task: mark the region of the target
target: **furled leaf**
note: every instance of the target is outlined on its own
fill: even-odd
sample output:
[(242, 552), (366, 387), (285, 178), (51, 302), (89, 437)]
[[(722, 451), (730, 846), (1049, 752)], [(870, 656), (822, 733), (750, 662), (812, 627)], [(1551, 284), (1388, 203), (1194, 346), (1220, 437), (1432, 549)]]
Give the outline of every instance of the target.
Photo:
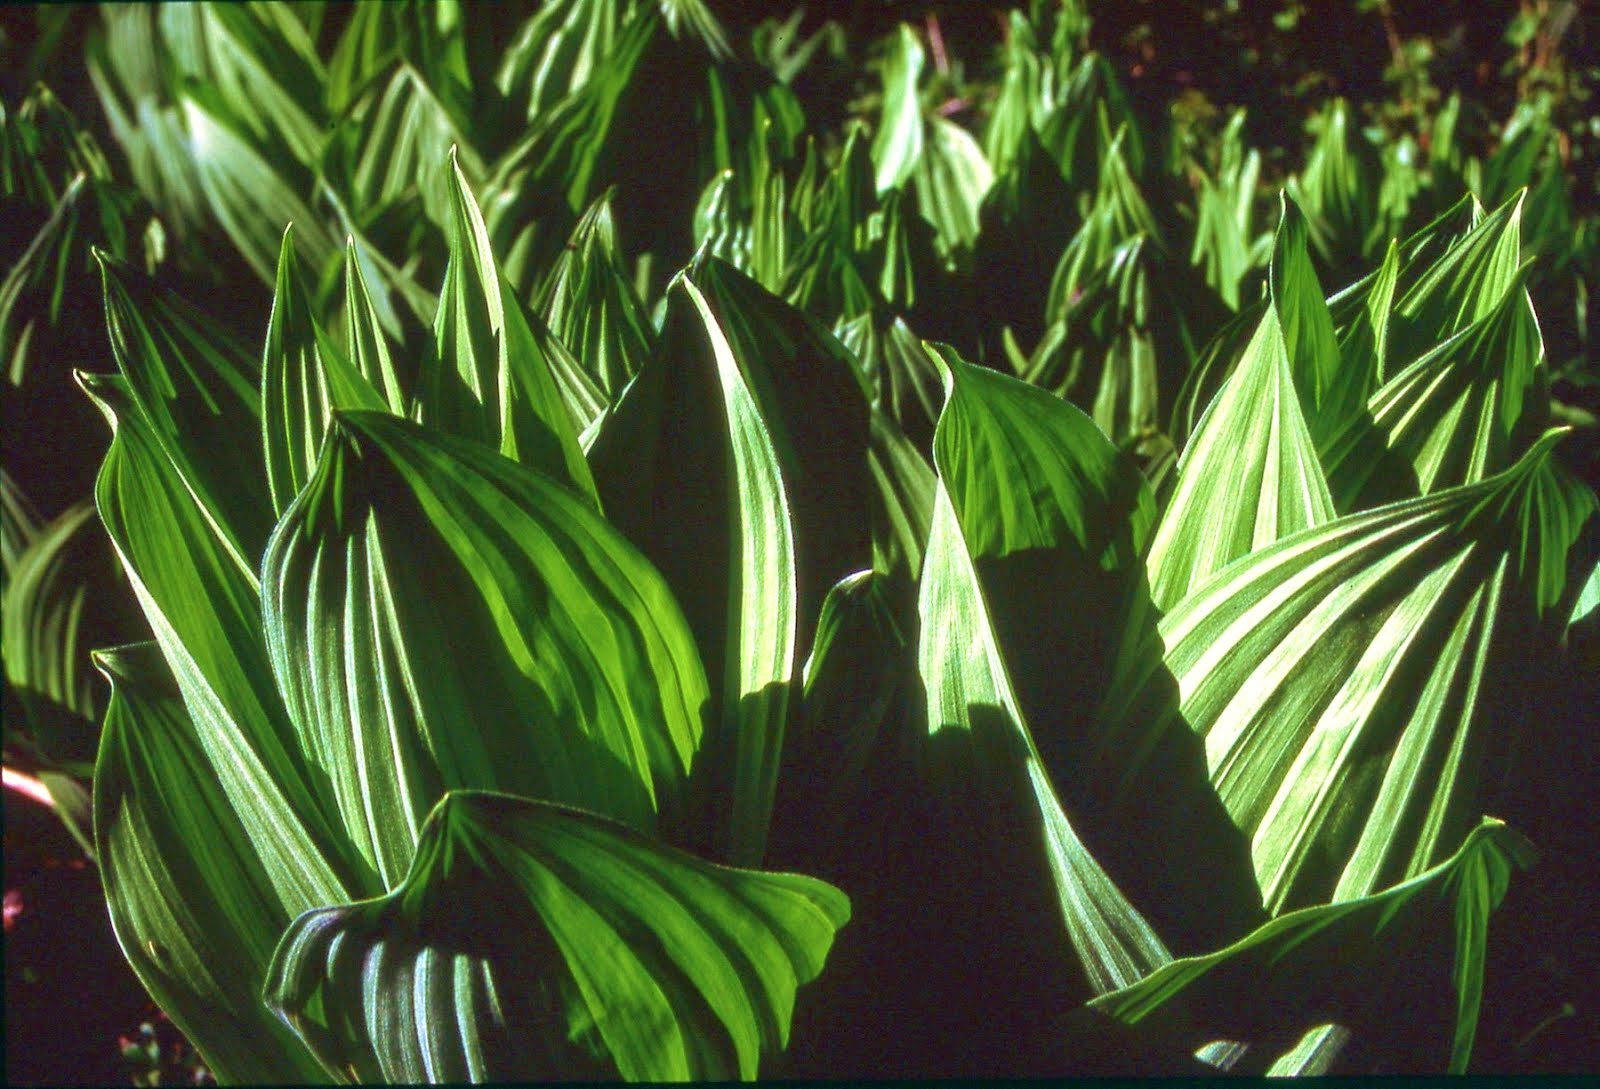
[(1333, 431), (1347, 419), (1359, 413), (1373, 382), (1363, 359), (1353, 368), (1341, 368), (1341, 354), (1327, 303), (1310, 258), (1307, 221), (1287, 192), (1280, 195), (1282, 213), (1269, 270), (1269, 296), (1280, 327), (1290, 368), (1311, 433), (1316, 437)]
[(1301, 408), (1276, 307), (1268, 306), (1240, 362), (1208, 408), (1178, 460), (1176, 489), (1155, 532), (1148, 559), (1152, 596), (1157, 606), (1169, 609), (1208, 577), (1233, 561), (1301, 529), (1322, 524), (1334, 516), (1334, 508)]
[(331, 789), (348, 832), (389, 889), (396, 886), (410, 864), (422, 822), (446, 790), (493, 789), (582, 806), (647, 831), (681, 821), (684, 786), (700, 740), (708, 697), (704, 673), (683, 617), (660, 575), (581, 500), (547, 477), (523, 469), (478, 444), (423, 429), (386, 413), (338, 413), (312, 480), (274, 534), (263, 567), (263, 607), (272, 663), (302, 746)]
[(606, 418), (590, 451), (608, 517), (663, 571), (688, 617), (720, 703), (721, 732), (711, 782), (724, 782), (742, 818), (730, 828), (746, 861), (758, 859), (781, 741), (788, 691), (828, 587), (848, 572), (866, 566), (870, 552), (867, 403), (849, 357), (824, 329), (724, 264), (698, 263), (674, 294), (655, 354)]
[(1324, 459), (1340, 510), (1367, 509), (1381, 502), (1480, 481), (1509, 466), (1518, 452), (1517, 442), (1540, 425), (1545, 409), (1537, 383), (1545, 366), (1543, 344), (1537, 322), (1520, 282), (1488, 313), (1399, 371), (1372, 394), (1365, 417), (1353, 421), (1330, 441)]
[(96, 505), (134, 592), (178, 684), (201, 745), (266, 870), (279, 901), (292, 914), (316, 906), (345, 900), (372, 887), (303, 757), (273, 681), (261, 627), (256, 576), (240, 567), (215, 533), (216, 517), (199, 502), (160, 447), (147, 415), (134, 403), (128, 384), (120, 378), (79, 375), (81, 382), (111, 422), (115, 436), (96, 483)]
[[(525, 799), (473, 791), (447, 794), (423, 827), (415, 861), (404, 881), (385, 898), (305, 914), (285, 934), (269, 975), (266, 998), (327, 1065), (365, 1081), (505, 1081), (591, 1079), (673, 1080), (754, 1078), (763, 1058), (785, 1047), (796, 990), (821, 972), (835, 933), (850, 917), (847, 899), (814, 878), (717, 867), (593, 815)], [(483, 926), (484, 904), (494, 904), (495, 926)]]
[(240, 572), (252, 577), (271, 525), (271, 506), (259, 446), (240, 438), (260, 432), (259, 369), (244, 346), (184, 300), (161, 289), (122, 262), (98, 253), (103, 277), (108, 331), (113, 354), (148, 425), (150, 434), (203, 513), (218, 540)]
[(994, 173), (976, 141), (965, 129), (943, 118), (935, 117), (928, 121), (922, 147), (910, 179), (917, 193), (919, 211), (935, 228), (938, 240), (945, 252), (969, 250), (979, 234), (979, 209), (994, 180)]
[(1274, 1044), (1299, 1031), (1330, 1023), (1363, 1038), (1374, 1053), (1388, 1055), (1387, 1069), (1395, 1070), (1393, 1050), (1422, 1038), (1436, 1051), (1430, 1058), (1453, 1073), (1466, 1072), (1478, 1021), (1489, 916), (1504, 898), (1512, 871), (1532, 864), (1534, 852), (1525, 839), (1498, 821), (1486, 818), (1448, 859), (1401, 884), (1361, 898), (1301, 909), (1278, 917), (1225, 950), (1171, 962), (1131, 986), (1091, 1002), (1096, 1013), (1143, 1029), (1151, 1040), (1191, 1050), (1218, 1039), (1251, 1046), (1247, 1067), (1233, 1067), (1233, 1073), (1266, 1072)]
[(615, 398), (648, 357), (655, 333), (622, 265), (616, 240), (608, 193), (593, 204), (580, 221), (545, 285), (539, 308), (554, 335), (573, 352), (587, 374), (608, 400)]
[[(1304, 529), (1219, 572), (1187, 595), (1161, 622), (1158, 641), (1127, 654), (1112, 683), (1102, 752), (1085, 765), (1090, 776), (1137, 767), (1142, 738), (1176, 720), (1202, 736), (1212, 780), (1235, 823), (1251, 839), (1254, 864), (1269, 909), (1278, 912), (1317, 902), (1361, 896), (1433, 866), (1467, 831), (1476, 803), (1494, 772), (1493, 753), (1506, 724), (1495, 687), (1516, 676), (1530, 648), (1519, 617), (1564, 592), (1568, 551), (1596, 514), (1595, 497), (1559, 487), (1548, 455), (1561, 433), (1552, 431), (1508, 471), (1482, 482)], [(1131, 805), (1135, 796), (1125, 782), (1118, 792)], [(1164, 645), (1164, 668), (1153, 665)]]
[(438, 362), (424, 378), (418, 395), (422, 422), (497, 447), (504, 455), (558, 478), (583, 494), (592, 495), (595, 489), (567, 408), (530, 326), (534, 321), (507, 286), (496, 263), (478, 206), (458, 165), (454, 169), (451, 257), (434, 328)]
[(275, 513), (281, 516), (311, 475), (332, 409), (386, 408), (381, 395), (344, 357), (313, 316), (310, 301), (299, 279), (291, 239), (292, 229), (286, 230), (279, 258), (275, 293), (262, 364), (262, 415), (267, 476)]
[[(1041, 925), (1067, 942), (1092, 993), (1102, 993), (1127, 985), (1170, 957), (1157, 935), (1090, 854), (1067, 816), (1030, 727), (996, 628), (1007, 606), (976, 566), (980, 558), (1000, 558), (1064, 544), (1065, 566), (1118, 567), (1136, 560), (1137, 538), (1149, 525), (1149, 500), (1136, 476), (1117, 473), (1115, 454), (1086, 417), (1044, 392), (969, 365), (941, 350), (948, 398), (934, 443), (939, 485), (921, 583), (918, 665), (926, 695), (929, 775), (950, 806), (953, 827), (975, 822), (971, 833), (996, 859), (997, 874), (1031, 910), (1055, 902)], [(1046, 895), (1029, 895), (1030, 883)]]
[(208, 1068), (223, 1082), (320, 1084), (331, 1077), (258, 997), (273, 950), (293, 915), (280, 900), (246, 829), (221, 784), (158, 648), (148, 642), (95, 653), (96, 662), (113, 684), (94, 780), (95, 827), (102, 876), (114, 930), (125, 955), (153, 999), (200, 1051)]
[(387, 336), (366, 284), (356, 243), (352, 237), (346, 243), (344, 268), (347, 332), (345, 357), (374, 389), (382, 391), (390, 411), (404, 416), (408, 404), (407, 389), (414, 377), (407, 369), (403, 378), (402, 371), (390, 350)]

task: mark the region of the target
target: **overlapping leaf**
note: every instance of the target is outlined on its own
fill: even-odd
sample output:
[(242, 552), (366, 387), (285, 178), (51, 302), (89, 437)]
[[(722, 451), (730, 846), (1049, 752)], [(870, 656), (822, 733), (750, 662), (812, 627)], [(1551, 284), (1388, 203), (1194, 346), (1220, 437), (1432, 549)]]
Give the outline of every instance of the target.
[[(364, 1081), (513, 1081), (581, 1078), (667, 1080), (754, 1078), (762, 1057), (785, 1046), (796, 989), (820, 973), (836, 930), (850, 918), (847, 899), (816, 879), (716, 867), (587, 813), (493, 793), (452, 792), (423, 826), (417, 856), (403, 883), (384, 898), (305, 914), (287, 932), (268, 978), (267, 999), (327, 1065)], [(483, 926), (484, 903), (496, 907), (494, 926)]]
[(708, 712), (705, 677), (686, 623), (661, 577), (584, 503), (550, 478), (527, 471), (475, 443), (434, 433), (389, 415), (358, 412), (337, 415), (316, 474), (276, 531), (264, 562), (262, 603), (272, 663), (302, 746), (336, 801), (348, 833), (389, 889), (405, 876), (423, 820), (445, 791), (457, 788), (492, 789), (586, 807), (644, 830), (681, 825), (685, 785)]

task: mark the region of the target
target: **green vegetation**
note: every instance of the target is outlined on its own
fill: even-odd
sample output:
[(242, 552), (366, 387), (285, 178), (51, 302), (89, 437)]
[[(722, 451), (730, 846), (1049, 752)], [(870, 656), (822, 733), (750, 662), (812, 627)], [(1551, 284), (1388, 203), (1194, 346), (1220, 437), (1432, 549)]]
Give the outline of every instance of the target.
[[(749, 15), (702, 0), (553, 0), (531, 9), (432, 3), (112, 6), (34, 11), (29, 73), (81, 63), (88, 79), (71, 108), (41, 84), (5, 104), (4, 187), (20, 230), (0, 294), (9, 423), (76, 381), (113, 436), (5, 476), (5, 765), (43, 790), (98, 863), (117, 939), (142, 983), (224, 1083), (814, 1076), (1471, 1070), (1498, 908), (1541, 851), (1560, 860), (1589, 841), (1545, 834), (1583, 788), (1593, 723), (1561, 715), (1597, 669), (1596, 347), (1587, 312), (1600, 261), (1592, 163), (1600, 132), (1578, 125), (1597, 76), (1564, 60), (1572, 4), (1526, 5), (1504, 33), (1519, 62), (1499, 104), (1435, 86), (1430, 38), (1402, 33), (1387, 2), (1330, 5), (1389, 41), (1379, 97), (1306, 79), (1267, 107), (1306, 116), (1303, 146), (1261, 146), (1250, 116), (1175, 78), (1159, 25), (1099, 23), (1075, 0), (950, 22), (911, 4), (904, 21)], [(1251, 30), (1230, 4), (1193, 4), (1259, 72), (1292, 67), (1297, 29), (1330, 4), (1272, 4), (1273, 26)], [(97, 465), (92, 499), (43, 518), (28, 495), (76, 486)]]

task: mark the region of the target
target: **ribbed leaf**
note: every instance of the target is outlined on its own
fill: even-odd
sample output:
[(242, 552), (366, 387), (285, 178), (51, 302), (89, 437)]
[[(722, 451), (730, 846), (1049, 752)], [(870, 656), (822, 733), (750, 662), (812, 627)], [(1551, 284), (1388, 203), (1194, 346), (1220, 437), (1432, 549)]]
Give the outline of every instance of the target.
[(347, 325), (346, 358), (374, 389), (382, 391), (390, 411), (398, 415), (405, 415), (408, 403), (406, 390), (415, 377), (409, 368), (403, 373), (390, 351), (383, 323), (369, 293), (356, 242), (349, 237), (345, 250), (344, 274), (345, 290), (345, 314)]
[(1547, 411), (1538, 382), (1543, 370), (1544, 350), (1538, 324), (1519, 281), (1491, 311), (1391, 377), (1370, 397), (1367, 416), (1354, 421), (1330, 441), (1324, 459), (1340, 510), (1367, 509), (1381, 502), (1479, 481), (1509, 466), (1517, 451), (1517, 441), (1538, 425)]
[(681, 822), (684, 785), (699, 744), (708, 700), (704, 673), (683, 617), (661, 577), (620, 536), (566, 489), (477, 445), (380, 413), (337, 414), (315, 476), (275, 533), (263, 566), (263, 605), (272, 663), (303, 746), (328, 782), (351, 837), (390, 889), (405, 876), (422, 822), (445, 791), (459, 788), (492, 789), (582, 806), (647, 831)]
[(1595, 512), (1594, 497), (1554, 486), (1548, 455), (1560, 433), (1552, 432), (1510, 470), (1484, 482), (1333, 521), (1292, 535), (1223, 570), (1185, 597), (1159, 625), (1167, 675), (1152, 664), (1155, 648), (1149, 644), (1126, 657), (1112, 686), (1104, 749), (1087, 770), (1137, 767), (1140, 738), (1179, 720), (1203, 737), (1211, 776), (1233, 820), (1251, 839), (1255, 868), (1270, 910), (1280, 911), (1315, 902), (1359, 896), (1424, 871), (1467, 831), (1502, 722), (1493, 685), (1516, 676), (1529, 649), (1520, 618), (1566, 580), (1566, 554)]
[(1359, 369), (1341, 369), (1341, 355), (1323, 290), (1312, 265), (1308, 243), (1309, 232), (1304, 215), (1287, 193), (1280, 195), (1282, 213), (1269, 270), (1269, 294), (1280, 325), (1290, 367), (1312, 435), (1324, 435), (1361, 410), (1372, 379)]
[[(82, 641), (79, 634), (86, 587), (70, 570), (71, 549), (80, 538), (79, 531), (94, 516), (93, 504), (81, 501), (41, 527), (9, 519), (3, 607), (0, 613), (0, 655), (3, 659), (6, 680), (16, 688), (35, 740), (47, 753), (57, 750), (49, 733), (53, 714), (46, 708), (51, 704), (80, 717), (94, 715), (92, 694), (84, 666)], [(7, 508), (29, 521), (24, 499), (8, 475), (3, 478)], [(8, 727), (21, 727), (23, 723), (7, 723)]]
[(281, 515), (311, 475), (332, 409), (385, 409), (385, 403), (375, 388), (346, 360), (316, 320), (296, 267), (291, 228), (285, 231), (278, 264), (276, 287), (262, 363), (262, 417), (267, 476), (275, 514)]
[(947, 252), (969, 250), (979, 234), (979, 209), (994, 180), (994, 173), (977, 142), (965, 129), (943, 118), (935, 117), (928, 120), (922, 148), (910, 180), (916, 191), (919, 212), (934, 226), (942, 251)]
[(580, 220), (546, 284), (539, 307), (552, 331), (573, 353), (608, 400), (613, 400), (647, 359), (655, 333), (623, 267), (615, 236), (609, 194), (594, 203)]
[(866, 402), (850, 360), (826, 331), (724, 264), (707, 260), (674, 291), (657, 352), (606, 418), (590, 451), (608, 517), (659, 566), (685, 609), (721, 704), (722, 733), (711, 778), (725, 789), (740, 817), (731, 829), (741, 859), (757, 860), (777, 768), (788, 689), (827, 589), (842, 575), (866, 566), (870, 555)]
[(1266, 1072), (1276, 1040), (1329, 1022), (1361, 1038), (1372, 1053), (1385, 1055), (1384, 1069), (1396, 1070), (1396, 1050), (1424, 1041), (1434, 1049), (1429, 1066), (1465, 1073), (1476, 1031), (1483, 978), (1488, 918), (1504, 897), (1512, 870), (1530, 866), (1534, 853), (1525, 839), (1498, 821), (1486, 818), (1450, 858), (1404, 883), (1369, 896), (1283, 914), (1225, 950), (1169, 963), (1130, 987), (1094, 1000), (1092, 1009), (1117, 1021), (1142, 1028), (1151, 1040), (1192, 1050), (1217, 1039), (1255, 1047), (1235, 1073)]
[(254, 578), (260, 551), (272, 526), (271, 507), (259, 446), (241, 439), (260, 432), (259, 369), (251, 354), (242, 344), (180, 298), (157, 288), (152, 282), (113, 257), (98, 252), (105, 292), (107, 325), (114, 356), (162, 452), (211, 525), (212, 531), (240, 572)]
[(451, 255), (434, 328), (438, 359), (418, 393), (422, 422), (497, 447), (504, 455), (553, 476), (589, 496), (595, 489), (567, 408), (530, 326), (534, 321), (506, 284), (491, 252), (483, 218), (458, 165), (453, 168), (453, 228), (450, 235)]
[(1390, 332), (1393, 359), (1402, 366), (1491, 313), (1515, 285), (1520, 265), (1521, 199), (1520, 195), (1476, 222), (1469, 231), (1424, 269), (1395, 305)]
[(871, 508), (873, 569), (881, 573), (901, 572), (914, 582), (919, 575), (931, 523), (936, 480), (933, 471), (924, 457), (898, 427), (880, 413), (873, 413), (867, 459), (873, 485)]
[(1117, 473), (1115, 453), (1082, 414), (1040, 390), (970, 366), (941, 349), (948, 398), (934, 443), (940, 479), (921, 581), (918, 665), (926, 695), (929, 774), (950, 808), (951, 824), (976, 837), (976, 850), (995, 856), (995, 879), (1017, 897), (1010, 906), (1050, 912), (1037, 924), (1069, 944), (1092, 993), (1102, 993), (1127, 985), (1170, 957), (1160, 940), (1090, 854), (1061, 805), (1012, 679), (996, 626), (1009, 602), (996, 599), (977, 562), (1059, 543), (1078, 569), (1131, 563), (1150, 516), (1148, 493), (1140, 494), (1136, 470)]
[(1233, 561), (1298, 530), (1322, 524), (1334, 516), (1334, 507), (1301, 409), (1276, 308), (1269, 305), (1236, 369), (1219, 391), (1188, 442), (1179, 461), (1176, 489), (1157, 528), (1148, 559), (1152, 596), (1159, 607), (1169, 609), (1204, 580)]
[(349, 847), (330, 806), (317, 791), (273, 682), (261, 629), (257, 583), (225, 550), (214, 532), (215, 519), (198, 503), (158, 446), (147, 418), (134, 404), (126, 382), (116, 377), (80, 376), (80, 381), (110, 419), (115, 436), (96, 483), (98, 511), (194, 722), (199, 741), (270, 878), (278, 900), (291, 913), (348, 899), (372, 887), (369, 874)]
[(1343, 293), (1329, 300), (1330, 316), (1334, 317), (1339, 344), (1339, 354), (1343, 372), (1352, 376), (1351, 383), (1363, 389), (1362, 398), (1387, 377), (1389, 320), (1400, 269), (1398, 241), (1391, 241), (1381, 266), (1356, 297), (1350, 297), (1349, 304), (1354, 313), (1341, 328), (1337, 315)]
[(278, 896), (249, 835), (223, 789), (158, 648), (148, 642), (96, 653), (96, 662), (112, 683), (112, 699), (105, 718), (94, 784), (95, 825), (101, 872), (113, 926), (125, 955), (151, 996), (201, 1053), (208, 1068), (223, 1082), (306, 1084), (330, 1081), (330, 1075), (258, 997), (275, 946), (293, 916)]
[[(847, 899), (816, 879), (716, 867), (589, 814), (505, 795), (454, 791), (441, 802), (422, 830), (417, 857), (403, 884), (381, 899), (305, 914), (285, 934), (267, 983), (267, 998), (326, 1064), (364, 1081), (431, 1082), (617, 1079), (668, 1080), (754, 1078), (763, 1057), (784, 1048), (797, 988), (820, 973), (835, 933), (850, 917)], [(483, 926), (485, 904), (494, 905), (494, 926)]]

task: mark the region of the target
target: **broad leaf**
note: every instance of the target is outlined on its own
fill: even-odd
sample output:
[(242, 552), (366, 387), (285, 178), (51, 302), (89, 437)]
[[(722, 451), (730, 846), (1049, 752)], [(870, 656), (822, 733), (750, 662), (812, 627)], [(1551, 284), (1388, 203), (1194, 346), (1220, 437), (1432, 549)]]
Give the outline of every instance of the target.
[(901, 24), (885, 59), (883, 73), (883, 102), (876, 134), (871, 149), (871, 156), (876, 168), (876, 186), (879, 194), (901, 187), (911, 176), (923, 154), (924, 126), (917, 90), (925, 55), (914, 31), (907, 24)]
[[(1548, 456), (1560, 433), (1552, 431), (1511, 469), (1484, 482), (1306, 528), (1219, 572), (1185, 597), (1160, 625), (1158, 641), (1126, 654), (1111, 687), (1102, 752), (1086, 765), (1086, 774), (1130, 773), (1144, 739), (1181, 721), (1203, 738), (1212, 780), (1235, 823), (1251, 840), (1255, 869), (1269, 908), (1276, 912), (1318, 902), (1364, 895), (1433, 866), (1466, 833), (1477, 799), (1494, 770), (1493, 753), (1505, 729), (1497, 686), (1516, 676), (1530, 648), (1524, 625), (1537, 604), (1564, 593), (1568, 550), (1595, 515), (1594, 496), (1559, 487)], [(1125, 804), (1138, 804), (1127, 777), (1119, 789)], [(1164, 669), (1153, 664), (1164, 645)]]
[(96, 483), (97, 510), (193, 719), (200, 743), (267, 872), (278, 899), (290, 913), (341, 900), (370, 887), (370, 873), (357, 860), (302, 755), (273, 681), (261, 628), (257, 583), (225, 550), (210, 519), (156, 443), (155, 434), (121, 378), (80, 375), (80, 380), (113, 425), (114, 438)]
[(1204, 580), (1233, 561), (1298, 530), (1322, 524), (1334, 516), (1334, 508), (1301, 407), (1276, 306), (1268, 306), (1240, 362), (1201, 419), (1178, 461), (1176, 489), (1157, 529), (1148, 556), (1152, 598), (1162, 609), (1170, 608)]
[(1449, 859), (1403, 883), (1375, 894), (1330, 905), (1309, 907), (1278, 917), (1230, 947), (1211, 954), (1171, 962), (1129, 987), (1091, 1002), (1097, 1013), (1143, 1030), (1150, 1042), (1192, 1050), (1219, 1039), (1250, 1047), (1235, 1073), (1266, 1072), (1276, 1044), (1303, 1030), (1330, 1023), (1359, 1038), (1390, 1072), (1396, 1069), (1396, 1051), (1420, 1039), (1434, 1047), (1428, 1066), (1465, 1073), (1477, 1027), (1489, 916), (1504, 898), (1512, 869), (1530, 866), (1534, 855), (1527, 841), (1500, 822), (1486, 818)]
[(264, 562), (262, 599), (272, 663), (302, 745), (330, 789), (352, 838), (389, 889), (403, 878), (427, 813), (448, 789), (493, 789), (582, 806), (649, 832), (661, 813), (668, 829), (682, 820), (682, 794), (700, 739), (708, 695), (696, 648), (669, 589), (652, 567), (577, 497), (547, 477), (526, 470), (483, 447), (380, 413), (337, 414), (314, 476), (273, 537)]
[(223, 1082), (322, 1084), (331, 1077), (258, 997), (276, 943), (292, 917), (267, 874), (237, 811), (230, 803), (158, 649), (152, 644), (139, 644), (96, 653), (96, 662), (112, 683), (94, 782), (95, 827), (101, 871), (114, 930), (125, 955), (151, 996), (201, 1053), (208, 1068)]
[[(784, 1048), (797, 988), (820, 973), (835, 933), (850, 917), (847, 898), (819, 880), (717, 867), (587, 813), (488, 792), (451, 792), (424, 825), (415, 861), (399, 888), (380, 899), (305, 914), (286, 933), (269, 974), (266, 998), (327, 1065), (363, 1081), (432, 1082), (599, 1079), (669, 1080), (754, 1078), (763, 1057)], [(483, 926), (484, 903), (496, 906), (495, 926)]]
[(945, 797), (952, 829), (969, 828), (975, 844), (945, 843), (945, 851), (993, 853), (997, 879), (1017, 897), (1009, 906), (1049, 912), (1036, 924), (1074, 952), (1078, 969), (1094, 994), (1127, 985), (1170, 957), (1159, 938), (1090, 854), (1064, 810), (1028, 721), (996, 628), (1009, 601), (996, 600), (977, 564), (1031, 548), (1048, 563), (1047, 544), (1064, 544), (1064, 566), (1122, 565), (1136, 560), (1136, 538), (1150, 518), (1148, 495), (1140, 496), (1138, 476), (1117, 473), (1115, 455), (1085, 416), (1042, 391), (976, 368), (941, 350), (948, 398), (934, 443), (939, 485), (921, 582), (918, 666), (926, 696), (927, 766), (935, 790)]

